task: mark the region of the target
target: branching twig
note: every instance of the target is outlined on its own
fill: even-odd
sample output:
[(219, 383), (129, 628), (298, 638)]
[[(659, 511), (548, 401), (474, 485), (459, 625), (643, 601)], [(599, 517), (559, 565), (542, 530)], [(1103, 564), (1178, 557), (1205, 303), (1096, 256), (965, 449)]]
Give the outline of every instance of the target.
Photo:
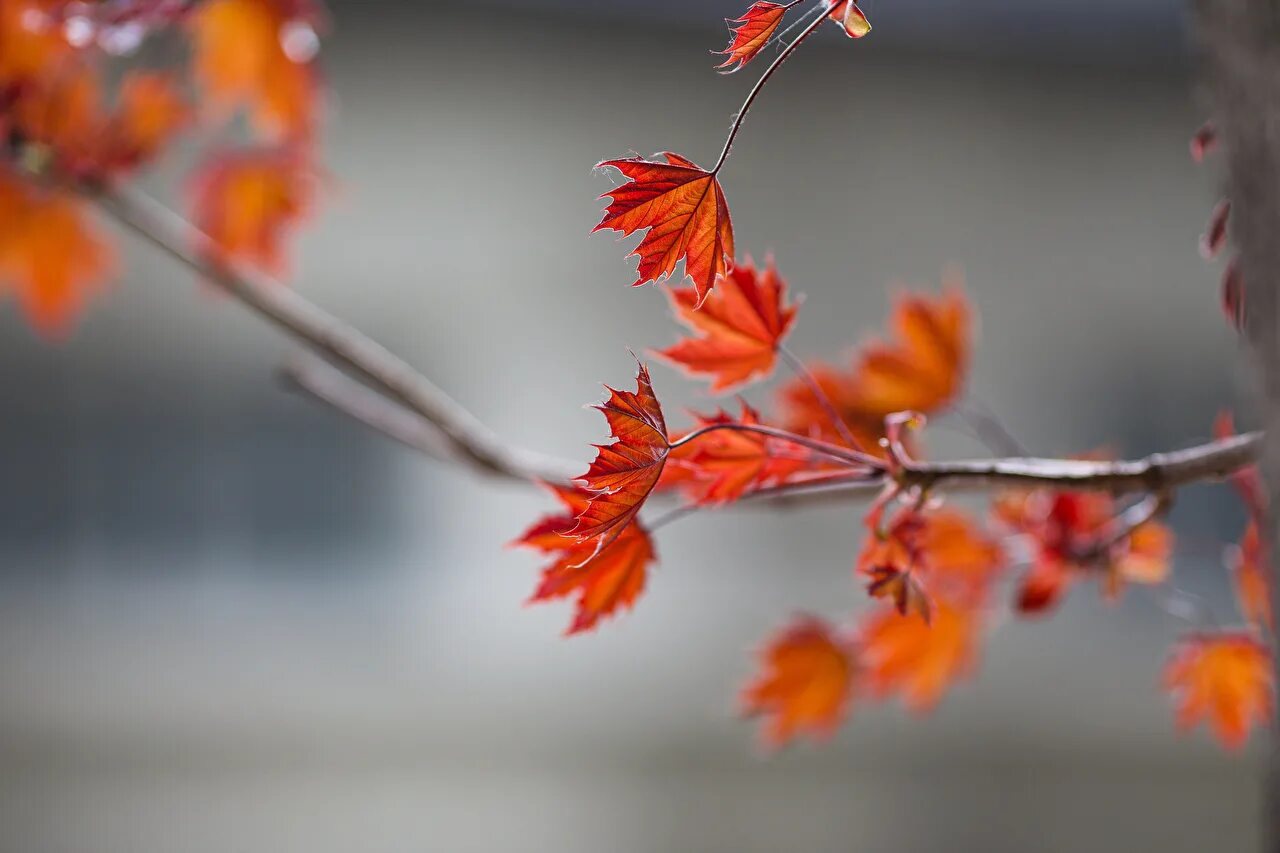
[(362, 425), (393, 439), (409, 448), (442, 462), (455, 463), (459, 461), (452, 445), (441, 432), (416, 414), (400, 407), (321, 360), (313, 357), (300, 357), (288, 361), (279, 370), (280, 379), (286, 387), (336, 410)]
[[(460, 462), (483, 474), (517, 480), (565, 482), (575, 466), (506, 445), (479, 420), (406, 363), (352, 327), (322, 310), (294, 291), (251, 271), (211, 262), (212, 250), (207, 236), (147, 196), (125, 190), (91, 193), (104, 211), (177, 260), (217, 284), (266, 319), (367, 385), (370, 391), (325, 365), (302, 363), (286, 369), (290, 381), (313, 396), (365, 424), (433, 457)], [(907, 461), (892, 475), (903, 487), (1041, 487), (1132, 494), (1166, 495), (1182, 485), (1221, 478), (1256, 461), (1263, 441), (1259, 432), (1136, 460), (1112, 462), (1055, 459), (1013, 458), (944, 462)], [(890, 475), (873, 469), (847, 479), (773, 487), (766, 496), (781, 500), (827, 499), (863, 495), (884, 484)], [(863, 454), (840, 447), (850, 460), (865, 463)]]

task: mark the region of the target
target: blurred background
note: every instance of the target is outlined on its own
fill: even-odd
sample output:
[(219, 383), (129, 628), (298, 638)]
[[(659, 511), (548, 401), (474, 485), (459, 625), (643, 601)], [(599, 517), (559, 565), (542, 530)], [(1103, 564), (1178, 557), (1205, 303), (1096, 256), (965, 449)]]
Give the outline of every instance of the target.
[[(540, 569), (537, 558), (502, 547), (549, 504), (531, 489), (486, 483), (412, 455), (277, 387), (273, 370), (290, 348), (263, 325), (145, 247), (127, 242), (128, 272), (64, 347), (41, 344), (10, 308), (1, 317), (0, 424), (0, 849), (7, 851), (900, 851), (1251, 850), (1260, 834), (1259, 755), (1225, 756), (1202, 734), (1178, 738), (1157, 680), (1167, 645), (1185, 628), (1139, 592), (1108, 608), (1085, 586), (1047, 623), (1006, 622), (990, 637), (980, 673), (924, 720), (893, 707), (859, 707), (833, 743), (765, 756), (734, 704), (760, 641), (799, 609), (837, 618), (865, 604), (849, 573), (860, 538), (856, 504), (778, 514), (749, 509), (700, 516), (661, 531), (661, 563), (637, 609), (586, 637), (561, 638), (569, 606), (522, 607)], [(834, 27), (800, 53), (762, 96), (724, 174), (743, 252), (775, 255), (784, 275), (808, 300), (791, 344), (802, 356), (840, 359), (883, 324), (895, 283), (934, 287), (944, 265), (961, 264), (983, 324), (971, 388), (1036, 453), (1147, 452), (1205, 439), (1215, 412), (1247, 396), (1234, 336), (1218, 316), (1216, 272), (1197, 259), (1196, 242), (1216, 193), (1214, 174), (1189, 162), (1186, 140), (1202, 120), (1179, 2), (868, 0), (873, 37), (851, 44)], [(710, 71), (741, 0), (382, 2), (335, 2), (324, 56), (333, 94), (328, 156), (337, 186), (297, 251), (296, 287), (409, 358), (506, 437), (584, 463), (604, 424), (581, 406), (634, 373), (628, 348), (665, 347), (678, 335), (658, 294), (632, 288), (622, 245), (590, 232), (611, 179), (589, 168), (602, 157), (669, 149), (710, 161), (755, 72), (722, 78)], [(1178, 585), (1206, 596), (1220, 620), (1236, 620), (1219, 555), (1244, 522), (1226, 488), (1191, 489), (1176, 509)], [(701, 388), (656, 365), (653, 379), (670, 412), (712, 405)], [(937, 456), (984, 452), (944, 424), (929, 441)], [(768, 408), (767, 384), (747, 396)]]

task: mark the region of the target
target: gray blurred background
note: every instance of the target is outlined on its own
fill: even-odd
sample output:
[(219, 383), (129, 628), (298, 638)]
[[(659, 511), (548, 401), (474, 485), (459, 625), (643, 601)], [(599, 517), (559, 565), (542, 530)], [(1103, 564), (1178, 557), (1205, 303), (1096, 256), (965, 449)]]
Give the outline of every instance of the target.
[[(1157, 682), (1165, 648), (1183, 627), (1137, 593), (1108, 609), (1085, 587), (1047, 624), (1004, 623), (990, 640), (978, 679), (955, 690), (931, 719), (863, 705), (834, 743), (763, 756), (733, 703), (760, 640), (799, 609), (838, 618), (865, 603), (849, 573), (858, 542), (856, 505), (774, 515), (750, 509), (690, 519), (661, 532), (661, 563), (636, 611), (583, 638), (562, 639), (569, 607), (524, 608), (539, 563), (502, 547), (548, 504), (531, 490), (485, 483), (411, 455), (274, 386), (273, 368), (290, 349), (260, 323), (145, 248), (129, 242), (128, 272), (65, 347), (40, 344), (9, 308), (0, 319), (6, 416), (0, 419), (0, 849), (7, 851), (893, 851), (1248, 851), (1259, 837), (1259, 751), (1225, 757), (1201, 734), (1178, 739)], [(800, 54), (763, 96), (724, 175), (743, 251), (776, 254), (782, 272), (808, 300), (791, 345), (804, 356), (839, 358), (883, 323), (893, 282), (935, 285), (945, 264), (962, 264), (983, 325), (971, 386), (1035, 452), (1068, 454), (1104, 445), (1134, 455), (1206, 438), (1215, 411), (1245, 396), (1235, 339), (1217, 314), (1216, 272), (1197, 259), (1196, 240), (1214, 198), (1214, 174), (1189, 163), (1186, 140), (1201, 121), (1177, 2), (871, 0), (872, 38), (850, 44), (833, 29)], [(502, 433), (532, 447), (586, 461), (604, 425), (582, 405), (633, 374), (627, 348), (664, 347), (677, 336), (657, 292), (631, 289), (621, 244), (589, 233), (610, 180), (589, 169), (601, 157), (669, 149), (709, 162), (752, 76), (717, 77), (708, 50), (724, 45), (723, 18), (748, 2), (341, 2), (324, 56), (334, 95), (328, 159), (339, 183), (299, 247), (296, 286), (404, 354)], [(1227, 490), (1193, 489), (1177, 507), (1177, 584), (1208, 596), (1220, 619), (1235, 620), (1217, 554), (1243, 523)], [(698, 387), (658, 365), (654, 380), (670, 412), (711, 404)], [(982, 453), (980, 446), (943, 428), (929, 442), (935, 455)], [(749, 396), (771, 406), (767, 385)]]

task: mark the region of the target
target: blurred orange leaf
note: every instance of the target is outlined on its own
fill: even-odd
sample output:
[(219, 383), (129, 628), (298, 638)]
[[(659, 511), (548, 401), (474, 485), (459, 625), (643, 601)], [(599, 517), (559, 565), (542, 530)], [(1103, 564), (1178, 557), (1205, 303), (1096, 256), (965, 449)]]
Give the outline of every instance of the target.
[(0, 103), (34, 81), (46, 76), (75, 54), (75, 48), (67, 42), (56, 13), (66, 0), (4, 0), (0, 5)]
[(1143, 585), (1158, 585), (1165, 582), (1169, 577), (1174, 546), (1174, 537), (1168, 527), (1156, 521), (1150, 521), (1139, 526), (1113, 545), (1105, 558), (1106, 570), (1104, 581), (1104, 591), (1109, 598), (1116, 599), (1127, 582)]
[(308, 160), (294, 149), (252, 149), (223, 154), (206, 164), (192, 179), (192, 220), (209, 239), (217, 261), (234, 261), (252, 264), (282, 277), (287, 269), (284, 242), (296, 225), (310, 213), (314, 204), (316, 177)]
[[(961, 287), (953, 282), (942, 295), (904, 294), (898, 300), (890, 320), (896, 338), (890, 342), (874, 341), (864, 346), (849, 373), (821, 364), (811, 365), (811, 374), (864, 447), (874, 447), (883, 430), (883, 420), (887, 415), (908, 410), (928, 414), (941, 410), (954, 401), (962, 389), (968, 369), (971, 345), (970, 307)], [(815, 432), (832, 441), (840, 440), (827, 413), (806, 382), (796, 378), (783, 387), (781, 394), (789, 428), (798, 432)]]
[(1257, 520), (1251, 520), (1233, 561), (1233, 577), (1237, 599), (1241, 612), (1252, 625), (1274, 632), (1274, 619), (1271, 603), (1271, 576), (1269, 555)]
[(925, 712), (935, 707), (951, 684), (972, 673), (977, 661), (980, 622), (977, 612), (936, 601), (929, 623), (916, 614), (902, 615), (892, 608), (877, 611), (862, 627), (859, 637), (861, 671), (870, 690), (878, 696), (899, 693), (908, 707), (917, 712)]
[(774, 636), (761, 653), (761, 672), (742, 692), (741, 702), (744, 715), (767, 717), (761, 732), (762, 739), (770, 747), (781, 747), (804, 731), (818, 738), (830, 737), (847, 716), (855, 675), (854, 654), (848, 643), (841, 640), (827, 623), (815, 617), (803, 616)]
[(107, 108), (98, 72), (88, 64), (71, 64), (59, 73), (29, 86), (11, 112), (14, 128), (26, 142), (43, 145), (56, 163), (58, 170), (73, 177), (102, 181), (115, 177), (153, 158), (170, 139), (190, 121), (190, 112), (174, 78), (160, 72), (134, 72), (124, 75), (114, 109)]
[(959, 284), (950, 284), (939, 297), (904, 294), (896, 301), (891, 323), (897, 339), (890, 343), (873, 342), (865, 347), (855, 374), (859, 407), (868, 413), (882, 416), (901, 411), (914, 411), (926, 414), (942, 409), (955, 399), (961, 389), (969, 364), (971, 326), (969, 305)]
[(699, 307), (698, 294), (689, 290), (670, 290), (673, 311), (678, 319), (699, 337), (686, 339), (656, 354), (680, 367), (689, 375), (711, 378), (711, 391), (718, 392), (769, 374), (775, 365), (778, 348), (794, 323), (797, 307), (786, 303), (786, 285), (771, 262), (759, 273), (749, 260), (733, 269)]
[(32, 325), (44, 336), (55, 337), (67, 334), (89, 296), (101, 288), (105, 279), (114, 271), (116, 260), (113, 247), (88, 224), (83, 206), (74, 198), (61, 192), (36, 187), (0, 167), (0, 245), (0, 286), (13, 291)]
[(194, 50), (193, 65), (195, 76), (214, 112), (225, 115), (241, 107), (247, 108), (257, 130), (272, 140), (306, 140), (312, 135), (318, 111), (319, 85), (313, 62), (319, 13), (314, 3), (303, 0), (207, 0), (194, 8), (190, 20)]
[(1173, 698), (1177, 726), (1185, 730), (1206, 720), (1222, 744), (1229, 749), (1237, 749), (1243, 746), (1252, 728), (1266, 725), (1270, 718), (1274, 699), (1274, 687), (1270, 652), (1264, 644), (1250, 634), (1240, 633), (1196, 634), (1183, 640), (1175, 647), (1164, 669), (1163, 685)]
[(700, 302), (706, 299), (718, 279), (729, 271), (734, 257), (733, 231), (728, 207), (716, 176), (679, 155), (665, 152), (665, 163), (641, 158), (616, 159), (599, 163), (596, 168), (611, 167), (620, 172), (628, 181), (600, 197), (612, 199), (601, 221), (593, 230), (614, 230), (626, 235), (648, 229), (632, 254), (640, 258), (636, 286), (670, 277), (681, 260), (685, 260), (685, 272), (693, 281)]

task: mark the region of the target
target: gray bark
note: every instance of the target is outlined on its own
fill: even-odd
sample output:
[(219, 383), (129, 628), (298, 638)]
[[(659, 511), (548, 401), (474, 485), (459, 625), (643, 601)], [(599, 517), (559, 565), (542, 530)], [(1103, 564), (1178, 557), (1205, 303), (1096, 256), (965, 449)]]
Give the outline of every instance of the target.
[[(1280, 0), (1195, 0), (1195, 13), (1211, 118), (1218, 130), (1225, 171), (1225, 191), (1232, 202), (1231, 240), (1239, 255), (1245, 297), (1245, 333), (1256, 370), (1260, 407), (1267, 433), (1262, 456), (1262, 470), (1270, 494), (1280, 494), (1280, 357), (1280, 295), (1276, 284), (1280, 273)], [(1280, 853), (1280, 739), (1273, 719), (1268, 785), (1264, 806), (1266, 849)], [(1274, 500), (1269, 521), (1272, 543), (1278, 542)], [(1280, 614), (1279, 582), (1272, 584), (1273, 609)], [(1272, 545), (1272, 567), (1280, 565)]]

